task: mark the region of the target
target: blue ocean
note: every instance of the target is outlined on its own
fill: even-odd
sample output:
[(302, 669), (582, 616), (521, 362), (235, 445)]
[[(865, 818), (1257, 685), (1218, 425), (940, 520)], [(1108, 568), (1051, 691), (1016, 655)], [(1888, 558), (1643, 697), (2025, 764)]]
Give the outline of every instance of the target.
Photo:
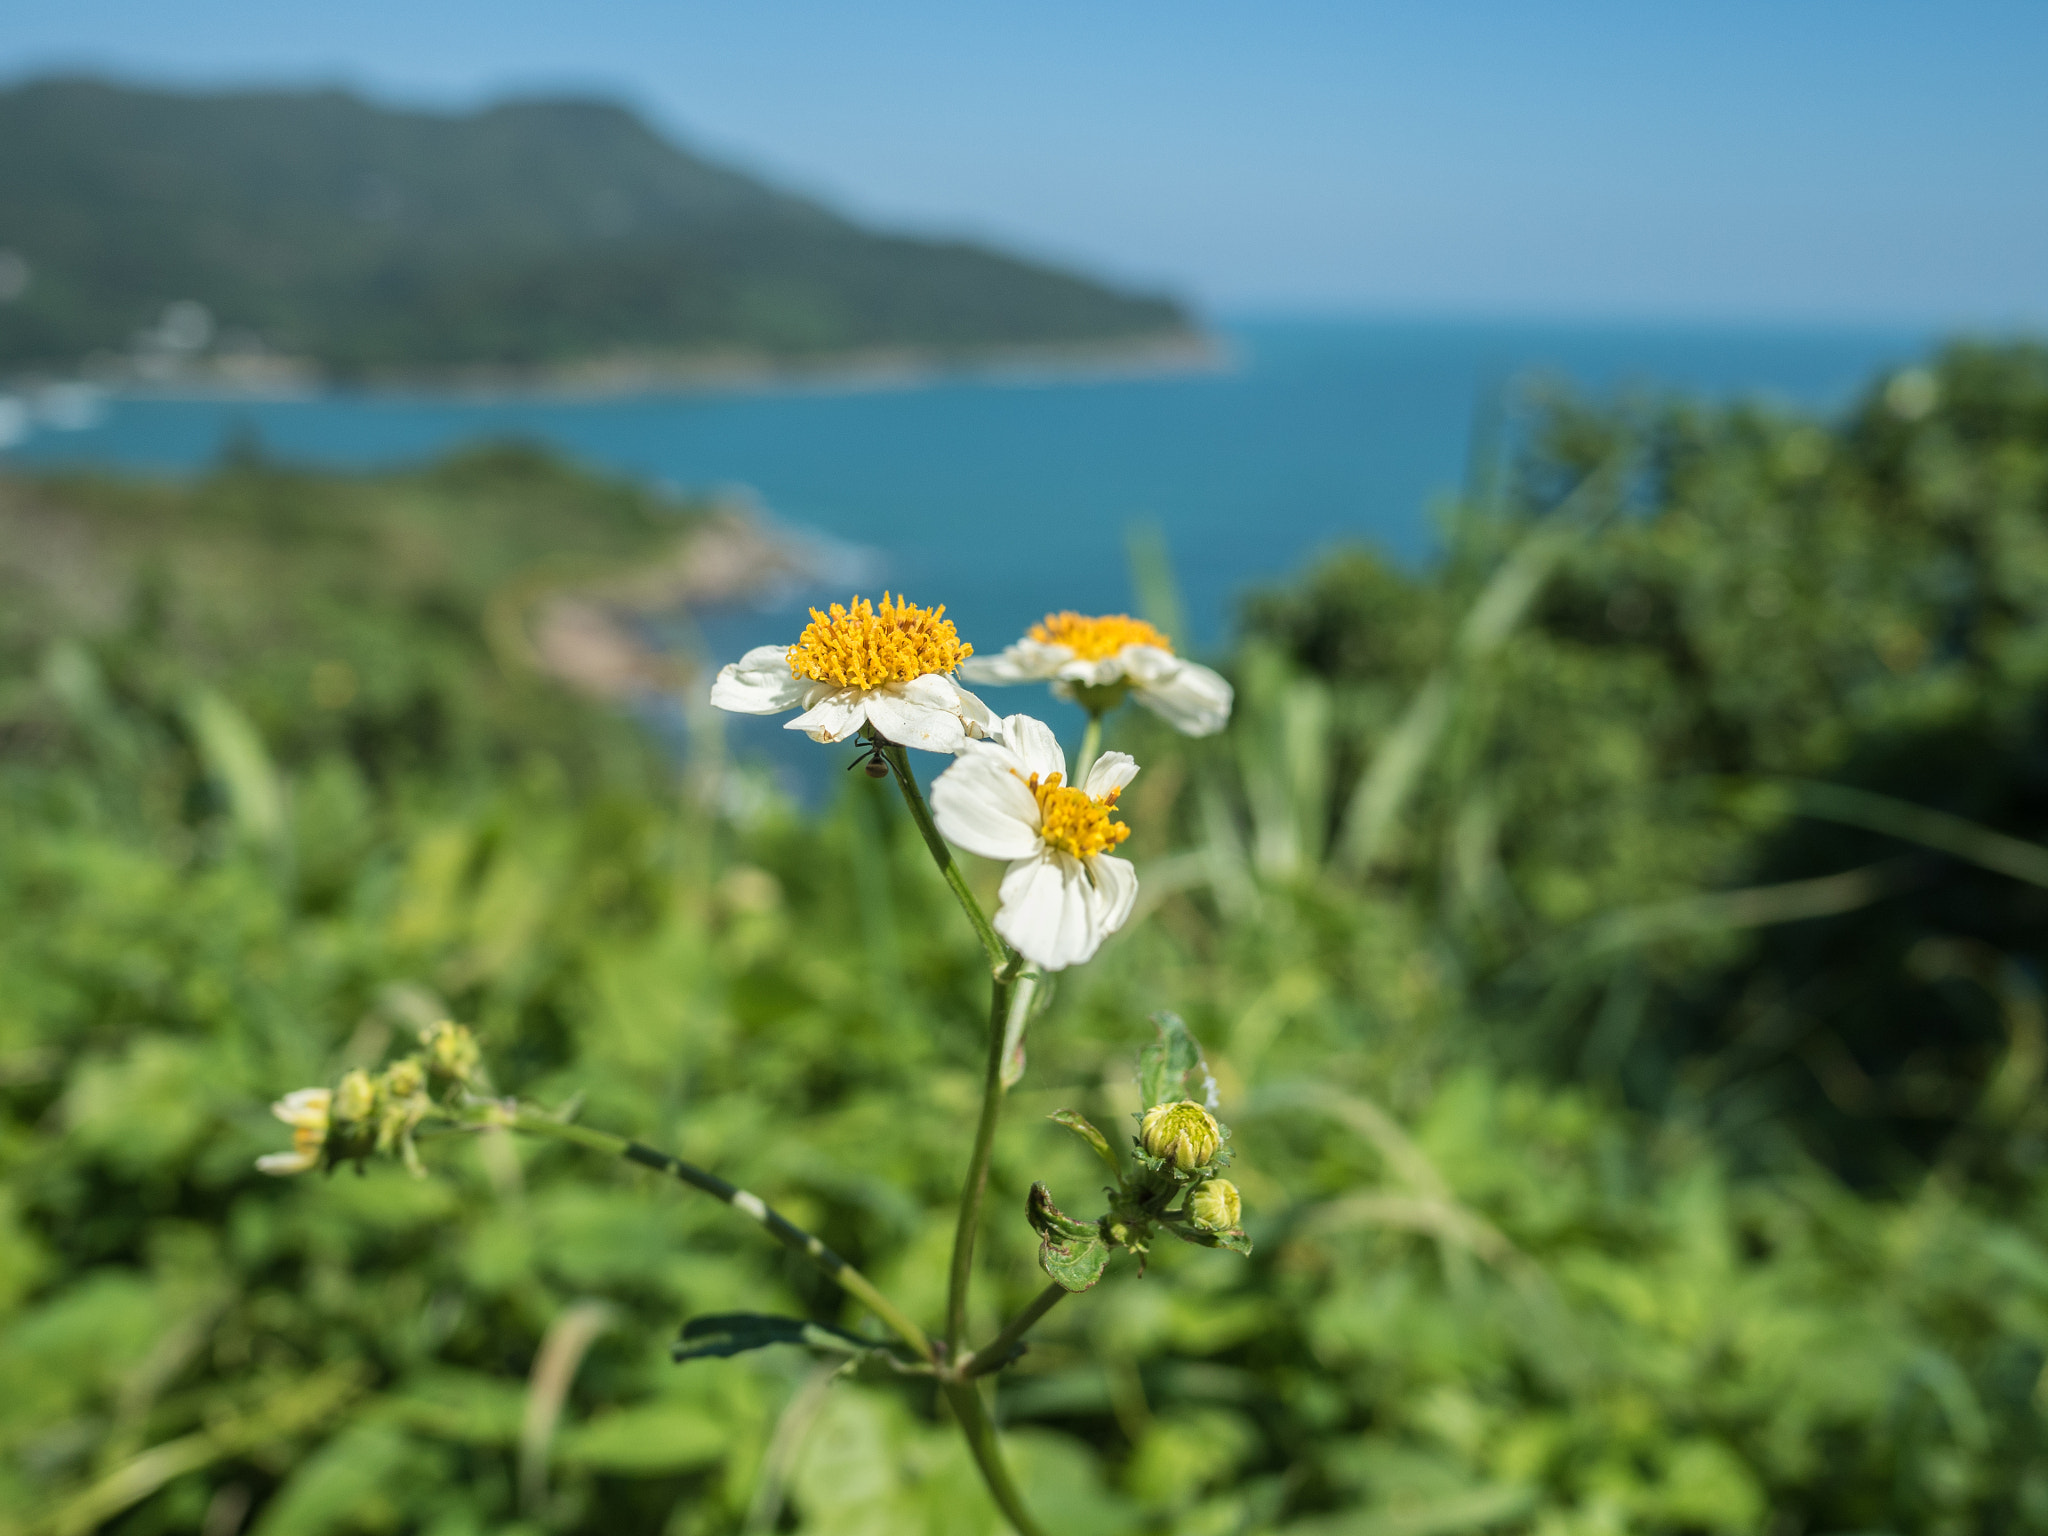
[[(1229, 361), (1214, 372), (1115, 378), (1001, 376), (931, 379), (888, 387), (846, 385), (565, 399), (342, 392), (295, 400), (111, 399), (92, 421), (34, 429), (6, 455), (20, 465), (91, 464), (152, 472), (198, 469), (251, 433), (271, 457), (323, 466), (366, 467), (416, 461), (481, 438), (533, 438), (589, 463), (676, 488), (745, 494), (776, 521), (843, 546), (848, 580), (943, 604), (979, 650), (995, 650), (1048, 610), (1117, 611), (1133, 606), (1129, 535), (1136, 529), (1166, 551), (1182, 599), (1183, 649), (1206, 650), (1225, 641), (1241, 594), (1300, 572), (1331, 546), (1363, 542), (1407, 563), (1427, 560), (1435, 533), (1431, 509), (1466, 483), (1476, 453), (1542, 381), (1597, 394), (1663, 390), (1840, 411), (1881, 372), (1925, 357), (1936, 339), (1915, 331), (1638, 327), (1271, 319), (1219, 325)], [(795, 637), (803, 603), (832, 593), (784, 593), (773, 607), (698, 616), (693, 639), (715, 658)], [(774, 739), (748, 725), (742, 744)]]
[[(339, 393), (286, 401), (114, 398), (88, 426), (33, 431), (6, 456), (23, 465), (79, 463), (168, 472), (204, 467), (232, 438), (253, 433), (272, 457), (324, 466), (367, 467), (415, 461), (480, 438), (534, 438), (590, 463), (682, 489), (744, 489), (775, 519), (866, 552), (857, 563), (866, 581), (946, 604), (968, 636), (988, 648), (1051, 608), (1118, 610), (1132, 602), (1125, 534), (1140, 525), (1164, 534), (1196, 647), (1220, 642), (1245, 588), (1287, 578), (1332, 545), (1363, 541), (1407, 562), (1426, 558), (1433, 540), (1432, 506), (1466, 481), (1477, 433), (1542, 379), (1591, 391), (1669, 389), (1718, 398), (1757, 397), (1828, 411), (1844, 408), (1878, 372), (1925, 356), (1933, 338), (1910, 331), (1703, 329), (1264, 319), (1220, 325), (1230, 362), (1217, 372), (1130, 378), (997, 377), (931, 380), (895, 387), (819, 387), (578, 399)], [(788, 616), (762, 614), (758, 640), (783, 638)]]

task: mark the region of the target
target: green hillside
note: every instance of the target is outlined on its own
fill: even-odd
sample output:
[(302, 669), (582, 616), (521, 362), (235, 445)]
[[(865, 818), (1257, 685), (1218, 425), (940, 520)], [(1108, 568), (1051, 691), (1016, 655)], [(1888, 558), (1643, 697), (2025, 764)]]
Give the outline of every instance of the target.
[(0, 91), (0, 245), (10, 281), (0, 283), (0, 371), (69, 369), (96, 355), (102, 367), (205, 366), (223, 356), (297, 358), (336, 378), (557, 369), (592, 363), (670, 365), (724, 353), (802, 359), (883, 348), (954, 358), (1014, 348), (1167, 341), (1192, 335), (1188, 316), (1168, 299), (1132, 294), (971, 244), (883, 235), (674, 146), (624, 108), (590, 100), (522, 100), (463, 115), (387, 109), (338, 90), (195, 95), (53, 78)]
[[(982, 1338), (1043, 1288), (1026, 1191), (1087, 1200), (1102, 1165), (1052, 1114), (1130, 1126), (1132, 1038), (1162, 1003), (1200, 1032), (1233, 1129), (1252, 1256), (1165, 1245), (1052, 1312), (994, 1388), (1026, 1497), (1058, 1536), (2021, 1536), (2048, 1518), (2048, 348), (1965, 348), (1879, 383), (1841, 420), (1681, 404), (1547, 411), (1517, 465), (1446, 513), (1443, 558), (1406, 573), (1355, 549), (1252, 601), (1227, 666), (1238, 705), (1225, 735), (1193, 744), (1126, 710), (1106, 738), (1146, 766), (1121, 803), (1146, 905), (1037, 1016), (992, 1163), (973, 1329)], [(831, 764), (832, 800), (807, 813), (765, 792), (702, 720), (678, 763), (618, 710), (563, 690), (493, 639), (506, 592), (655, 558), (703, 509), (505, 446), (402, 472), (323, 476), (240, 455), (185, 483), (70, 474), (0, 479), (0, 1536), (376, 1536), (992, 1535), (999, 1527), (928, 1378), (788, 1349), (677, 1364), (669, 1347), (684, 1321), (746, 1307), (858, 1330), (864, 1313), (718, 1200), (565, 1145), (446, 1137), (423, 1148), (428, 1173), (268, 1179), (253, 1161), (288, 1144), (268, 1102), (381, 1057), (441, 1011), (477, 1027), (498, 1088), (702, 1162), (790, 1214), (925, 1320), (942, 1316), (961, 1147), (975, 1128), (984, 958), (890, 786)], [(966, 877), (992, 897), (1001, 866), (976, 859)]]

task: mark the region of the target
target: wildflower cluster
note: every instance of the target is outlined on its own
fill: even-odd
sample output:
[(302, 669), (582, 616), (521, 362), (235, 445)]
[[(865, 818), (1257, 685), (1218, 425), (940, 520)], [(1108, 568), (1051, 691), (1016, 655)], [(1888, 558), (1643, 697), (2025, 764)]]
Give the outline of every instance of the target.
[[(1242, 1199), (1235, 1185), (1220, 1174), (1231, 1160), (1229, 1129), (1213, 1115), (1215, 1086), (1197, 1042), (1177, 1016), (1163, 1012), (1154, 1017), (1159, 1039), (1140, 1053), (1140, 1084), (1143, 1101), (1127, 1164), (1115, 1154), (1107, 1137), (1076, 1111), (1062, 1111), (1051, 1117), (1084, 1139), (1117, 1177), (1116, 1185), (1104, 1189), (1110, 1209), (1093, 1221), (1078, 1221), (1059, 1210), (1044, 1183), (1033, 1185), (1027, 1215), (1040, 1236), (1040, 1264), (1055, 1284), (1069, 1291), (1090, 1289), (1101, 1276), (1114, 1249), (1123, 1248), (1138, 1257), (1141, 1273), (1154, 1233), (1163, 1230), (1187, 1242), (1249, 1254), (1253, 1244), (1241, 1228)], [(1208, 1103), (1185, 1098), (1190, 1079), (1200, 1082)]]
[(393, 1061), (375, 1074), (360, 1068), (347, 1072), (333, 1089), (321, 1087), (296, 1090), (273, 1105), (273, 1113), (294, 1130), (292, 1151), (259, 1157), (257, 1167), (268, 1174), (287, 1175), (354, 1162), (360, 1170), (371, 1155), (395, 1156), (417, 1175), (422, 1174), (414, 1135), (428, 1118), (443, 1117), (467, 1103), (480, 1075), (481, 1053), (471, 1030), (444, 1019), (422, 1031), (419, 1050)]
[[(788, 724), (825, 743), (860, 737), (879, 751), (898, 745), (951, 754), (958, 760), (934, 784), (930, 806), (938, 832), (959, 848), (1008, 863), (992, 931), (1028, 961), (1047, 972), (1085, 961), (1128, 919), (1136, 900), (1136, 872), (1113, 852), (1130, 834), (1114, 814), (1117, 798), (1139, 770), (1126, 753), (1095, 754), (1101, 718), (1131, 696), (1191, 736), (1212, 734), (1226, 723), (1233, 695), (1222, 677), (1175, 654), (1169, 638), (1150, 623), (1124, 615), (1051, 614), (993, 659), (977, 659), (941, 606), (926, 609), (885, 592), (879, 606), (860, 598), (819, 611), (792, 646), (760, 646), (721, 670), (710, 693), (713, 706), (744, 713), (802, 712)], [(1049, 681), (1056, 695), (1083, 703), (1091, 728), (1074, 773), (1050, 727), (1024, 714), (998, 719), (955, 675), (988, 684)]]
[[(1162, 1231), (1192, 1243), (1250, 1253), (1238, 1190), (1219, 1174), (1229, 1161), (1229, 1132), (1215, 1117), (1214, 1083), (1190, 1034), (1172, 1015), (1157, 1015), (1158, 1041), (1140, 1053), (1141, 1117), (1126, 1160), (1078, 1113), (1054, 1117), (1091, 1143), (1115, 1174), (1107, 1212), (1088, 1222), (1061, 1213), (1043, 1183), (1033, 1185), (1028, 1210), (1051, 1286), (981, 1350), (967, 1346), (968, 1295), (997, 1119), (1022, 1059), (1022, 1038), (1043, 975), (1085, 962), (1131, 918), (1139, 886), (1134, 865), (1118, 853), (1131, 834), (1118, 802), (1139, 771), (1128, 753), (1099, 750), (1103, 716), (1131, 696), (1192, 736), (1221, 730), (1231, 705), (1228, 683), (1175, 655), (1166, 635), (1126, 615), (1053, 614), (997, 657), (982, 663), (940, 607), (924, 608), (888, 594), (816, 611), (794, 644), (759, 646), (719, 672), (710, 694), (714, 707), (755, 714), (799, 711), (789, 725), (825, 744), (857, 739), (871, 774), (896, 777), (907, 807), (988, 955), (992, 988), (987, 1076), (952, 1253), (944, 1334), (934, 1338), (846, 1260), (750, 1192), (678, 1158), (519, 1103), (482, 1095), (478, 1044), (467, 1029), (443, 1021), (422, 1032), (419, 1048), (375, 1073), (354, 1069), (336, 1085), (290, 1093), (274, 1110), (293, 1130), (293, 1149), (261, 1159), (265, 1172), (293, 1173), (386, 1154), (419, 1171), (415, 1134), (432, 1121), (453, 1129), (495, 1127), (562, 1140), (661, 1172), (727, 1203), (864, 1304), (895, 1335), (895, 1344), (793, 1318), (736, 1313), (690, 1319), (672, 1351), (679, 1362), (792, 1343), (930, 1376), (945, 1393), (995, 1501), (1021, 1536), (1039, 1531), (1011, 1480), (974, 1378), (1002, 1368), (1023, 1350), (1025, 1334), (1062, 1296), (1094, 1286), (1117, 1249), (1135, 1255), (1141, 1276), (1151, 1240)], [(1050, 726), (1023, 713), (999, 718), (955, 677), (1000, 683), (1043, 680), (1088, 710), (1088, 729), (1072, 766)], [(953, 848), (1005, 863), (991, 919), (954, 862)], [(951, 756), (926, 798), (907, 760), (911, 747)]]

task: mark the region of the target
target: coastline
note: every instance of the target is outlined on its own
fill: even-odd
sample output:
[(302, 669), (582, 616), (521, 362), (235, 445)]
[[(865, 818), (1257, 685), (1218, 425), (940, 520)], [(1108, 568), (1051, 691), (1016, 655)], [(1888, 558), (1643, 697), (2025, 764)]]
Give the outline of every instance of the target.
[(107, 399), (231, 401), (289, 401), (343, 396), (400, 399), (427, 397), (462, 400), (601, 400), (662, 395), (843, 394), (915, 389), (956, 382), (1020, 385), (1077, 383), (1226, 373), (1237, 365), (1228, 340), (1208, 329), (1158, 336), (1097, 342), (1029, 343), (959, 352), (912, 348), (869, 348), (804, 357), (735, 349), (663, 355), (617, 354), (530, 370), (484, 368), (350, 380), (326, 378), (309, 361), (266, 356), (258, 367), (234, 356), (196, 359), (175, 374), (149, 377), (102, 368), (71, 377), (24, 377), (0, 385), (0, 397), (32, 398), (56, 392), (87, 390)]

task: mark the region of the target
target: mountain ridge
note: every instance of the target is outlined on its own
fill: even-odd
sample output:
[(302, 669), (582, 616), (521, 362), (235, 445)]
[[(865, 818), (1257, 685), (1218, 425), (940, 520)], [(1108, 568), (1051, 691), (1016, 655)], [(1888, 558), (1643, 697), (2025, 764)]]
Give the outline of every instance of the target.
[(13, 258), (0, 292), (0, 371), (106, 367), (189, 374), (233, 361), (296, 361), (325, 378), (357, 380), (701, 367), (708, 358), (802, 365), (869, 355), (967, 362), (1022, 352), (1196, 347), (1200, 335), (1182, 306), (972, 242), (883, 232), (670, 141), (628, 108), (592, 98), (528, 96), (461, 113), (385, 106), (343, 88), (178, 92), (69, 75), (0, 88), (0, 250)]

